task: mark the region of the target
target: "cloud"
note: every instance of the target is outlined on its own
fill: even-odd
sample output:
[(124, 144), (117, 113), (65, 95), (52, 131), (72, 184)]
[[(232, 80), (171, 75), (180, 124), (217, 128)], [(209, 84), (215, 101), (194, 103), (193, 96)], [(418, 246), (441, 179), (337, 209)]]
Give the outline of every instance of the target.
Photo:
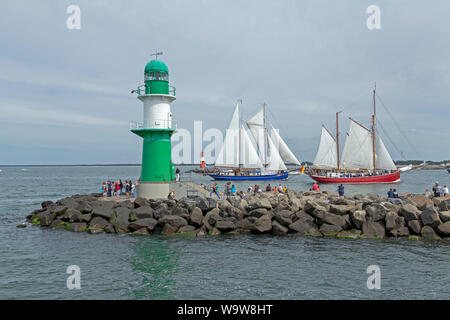
[(39, 124), (47, 126), (114, 126), (123, 128), (128, 126), (130, 122), (92, 116), (86, 114), (69, 112), (62, 110), (58, 110), (41, 106), (37, 104), (33, 105), (25, 106), (21, 104), (16, 104), (0, 101), (0, 122), (5, 122), (11, 124)]

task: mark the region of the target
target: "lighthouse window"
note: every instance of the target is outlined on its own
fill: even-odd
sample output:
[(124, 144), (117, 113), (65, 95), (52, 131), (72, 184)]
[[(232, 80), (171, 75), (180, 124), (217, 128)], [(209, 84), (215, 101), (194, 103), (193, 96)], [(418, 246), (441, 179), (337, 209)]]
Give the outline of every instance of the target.
[(155, 78), (156, 80), (160, 80), (160, 72), (155, 72)]

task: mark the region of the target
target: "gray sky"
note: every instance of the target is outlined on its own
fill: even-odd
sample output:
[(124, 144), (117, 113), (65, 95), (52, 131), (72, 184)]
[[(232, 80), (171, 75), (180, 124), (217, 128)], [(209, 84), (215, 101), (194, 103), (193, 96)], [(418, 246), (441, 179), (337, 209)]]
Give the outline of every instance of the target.
[[(371, 113), (371, 91), (376, 80), (378, 93), (394, 118), (395, 123), (379, 102), (378, 117), (394, 144), (381, 133), (393, 158), (401, 159), (398, 149), (409, 159), (442, 160), (450, 158), (450, 26), (447, 21), (450, 5), (449, 1), (335, 1), (301, 0), (283, 1), (203, 1), (197, 0), (123, 1), (44, 1), (3, 0), (0, 11), (0, 164), (139, 163), (141, 155), (141, 140), (129, 131), (129, 121), (142, 119), (142, 103), (129, 91), (143, 83), (143, 69), (155, 49), (163, 51), (162, 59), (169, 67), (171, 84), (177, 88), (177, 99), (171, 107), (179, 127), (192, 130), (194, 120), (203, 120), (203, 129), (214, 128), (225, 129), (231, 117), (237, 98), (243, 98), (242, 115), (247, 118), (265, 101), (273, 121), (288, 144), (301, 161), (313, 159), (318, 145), (322, 122), (334, 133), (336, 111), (342, 110), (341, 134), (348, 129), (348, 115), (368, 126)], [(68, 30), (66, 9), (71, 3), (81, 7), (81, 30)], [(381, 8), (381, 30), (368, 30), (366, 8), (373, 3)], [(404, 137), (404, 133), (413, 144), (414, 150)]]

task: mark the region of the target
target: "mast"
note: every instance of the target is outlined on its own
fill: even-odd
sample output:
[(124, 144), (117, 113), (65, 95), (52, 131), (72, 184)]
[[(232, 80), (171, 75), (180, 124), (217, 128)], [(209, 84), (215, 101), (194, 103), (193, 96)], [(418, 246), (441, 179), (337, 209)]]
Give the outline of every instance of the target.
[[(241, 162), (240, 164), (241, 156), (241, 120), (240, 107), (239, 110), (239, 122), (238, 139), (238, 167), (241, 168), (242, 166)], [(238, 102), (239, 108), (242, 103), (242, 99), (238, 99), (237, 104)]]
[(373, 92), (373, 106), (372, 125), (372, 135), (373, 153), (373, 164), (374, 172), (376, 172), (376, 161), (375, 138), (375, 126), (376, 108), (375, 96), (376, 94), (376, 82), (375, 85)]
[(337, 152), (337, 169), (340, 170), (340, 161), (339, 148), (340, 150), (339, 143), (339, 120), (338, 116), (340, 112), (336, 112), (336, 134)]
[(267, 133), (266, 122), (265, 109), (266, 105), (267, 104), (263, 103), (263, 117), (264, 135), (264, 167), (267, 167)]

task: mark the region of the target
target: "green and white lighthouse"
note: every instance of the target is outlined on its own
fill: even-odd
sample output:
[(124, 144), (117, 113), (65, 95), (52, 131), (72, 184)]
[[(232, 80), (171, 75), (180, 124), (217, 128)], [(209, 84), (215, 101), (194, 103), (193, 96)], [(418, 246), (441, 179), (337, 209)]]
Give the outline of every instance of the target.
[(131, 123), (131, 132), (143, 138), (143, 142), (141, 174), (137, 189), (137, 196), (145, 198), (166, 198), (170, 190), (170, 185), (175, 179), (174, 165), (171, 160), (171, 137), (176, 129), (176, 125), (172, 119), (171, 107), (171, 103), (176, 99), (174, 87), (169, 86), (169, 74), (168, 69), (165, 63), (157, 59), (159, 54), (163, 54), (157, 52), (154, 59), (147, 63), (144, 70), (144, 83), (131, 93), (137, 93), (138, 97), (143, 103), (143, 122), (135, 121)]

